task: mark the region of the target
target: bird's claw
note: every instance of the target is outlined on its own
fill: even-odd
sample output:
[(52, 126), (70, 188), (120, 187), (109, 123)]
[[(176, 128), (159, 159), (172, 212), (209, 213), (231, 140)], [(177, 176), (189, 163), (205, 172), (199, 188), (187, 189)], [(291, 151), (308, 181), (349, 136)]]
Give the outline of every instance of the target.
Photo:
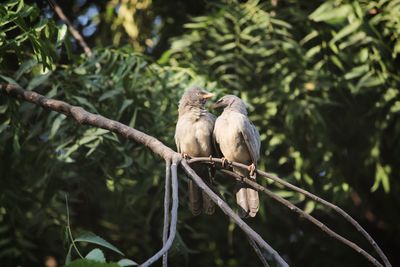
[(226, 168), (231, 166), (231, 162), (224, 157), (222, 157), (221, 160), (222, 160), (221, 164), (223, 168)]
[(183, 151), (181, 154), (183, 159), (185, 159), (186, 160), (191, 158), (187, 153), (183, 153)]
[(254, 163), (252, 163), (252, 164), (248, 166), (248, 169), (250, 173), (250, 177), (253, 178), (257, 177), (256, 176), (256, 171), (255, 173), (256, 168)]
[(214, 163), (213, 158), (211, 154), (209, 157), (209, 164), (210, 162), (211, 166), (215, 166), (215, 161)]

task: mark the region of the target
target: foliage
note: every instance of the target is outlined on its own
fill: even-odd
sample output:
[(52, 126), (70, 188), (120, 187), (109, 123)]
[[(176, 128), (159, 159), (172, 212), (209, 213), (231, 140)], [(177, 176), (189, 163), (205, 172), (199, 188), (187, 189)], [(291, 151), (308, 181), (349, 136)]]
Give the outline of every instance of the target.
[[(78, 54), (79, 48), (49, 9), (15, 0), (0, 6), (0, 79), (82, 107), (149, 133), (174, 148), (173, 134), (177, 113), (177, 102), (183, 90), (195, 83), (218, 93), (235, 93), (247, 101), (251, 118), (260, 131), (262, 139), (261, 168), (274, 172), (294, 183), (342, 206), (358, 219), (378, 240), (396, 266), (395, 252), (400, 245), (392, 236), (399, 235), (398, 193), (400, 186), (399, 62), (400, 44), (400, 0), (357, 1), (235, 1), (195, 4), (188, 1), (124, 1), (119, 12), (115, 1), (88, 1), (68, 6), (59, 0), (67, 14), (84, 33), (93, 28), (92, 34), (86, 35), (94, 50), (93, 58)], [(65, 117), (0, 95), (0, 265), (37, 265), (45, 255), (53, 254), (63, 263), (70, 244), (63, 235), (67, 220), (63, 193), (70, 196), (71, 228), (74, 232), (92, 231), (98, 233), (140, 263), (160, 248), (164, 164), (142, 147), (106, 131), (75, 124)], [(180, 193), (179, 234), (169, 258), (174, 265), (222, 266), (259, 265), (249, 246), (243, 244), (243, 236), (221, 213), (193, 218), (187, 210), (185, 184), (182, 180)], [(366, 266), (362, 258), (326, 237), (288, 211), (264, 198), (260, 215), (251, 225), (295, 266)], [(356, 241), (362, 240), (350, 227), (304, 197), (274, 186), (274, 191), (311, 212)], [(232, 183), (219, 176), (219, 191), (232, 203)], [(89, 246), (84, 243), (81, 251), (89, 252)], [(116, 254), (106, 257), (116, 263)]]
[(97, 261), (85, 259), (78, 259), (80, 260), (76, 260), (67, 265), (64, 266), (69, 267), (119, 267), (120, 265), (113, 263), (100, 263)]

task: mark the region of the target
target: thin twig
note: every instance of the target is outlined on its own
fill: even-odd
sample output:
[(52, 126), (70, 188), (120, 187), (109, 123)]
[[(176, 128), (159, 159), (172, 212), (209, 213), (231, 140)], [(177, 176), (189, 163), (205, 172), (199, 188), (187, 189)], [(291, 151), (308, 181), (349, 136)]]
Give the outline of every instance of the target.
[[(171, 172), (171, 163), (170, 159), (166, 159), (166, 165), (165, 186), (164, 207), (164, 214), (163, 235), (163, 246), (165, 246), (167, 241), (168, 236), (169, 218), (170, 199), (171, 183), (170, 179), (171, 180), (170, 176)], [(165, 252), (163, 256), (163, 267), (167, 267), (168, 263), (168, 252)]]
[[(331, 208), (343, 217), (355, 227), (367, 240), (373, 247), (384, 263), (386, 267), (392, 267), (388, 259), (379, 246), (376, 242), (369, 234), (360, 224), (341, 208), (319, 197), (284, 180), (272, 174), (258, 170), (255, 171), (261, 176), (272, 180), (289, 188), (306, 196), (315, 201)], [(210, 158), (206, 157), (199, 157), (197, 158), (193, 158), (189, 160), (189, 163), (196, 162), (210, 163)], [(231, 165), (242, 169), (248, 169), (248, 166), (240, 163), (234, 162), (230, 162)], [(214, 158), (211, 160), (222, 164), (222, 160), (218, 158)]]
[(271, 191), (255, 182), (245, 177), (242, 177), (235, 173), (231, 171), (227, 170), (221, 170), (221, 172), (225, 173), (233, 177), (237, 180), (240, 180), (249, 185), (256, 190), (263, 192), (270, 197), (275, 200), (287, 207), (292, 211), (298, 214), (317, 226), (324, 232), (333, 238), (338, 240), (351, 248), (365, 257), (369, 261), (374, 265), (378, 267), (383, 267), (383, 265), (372, 256), (360, 247), (353, 242), (349, 240), (338, 234), (332, 230), (323, 223), (311, 215), (305, 212), (287, 200), (275, 194)]
[(68, 28), (72, 35), (78, 42), (79, 44), (83, 49), (86, 55), (90, 57), (93, 54), (90, 48), (87, 44), (82, 36), (79, 32), (80, 31), (76, 30), (70, 21), (66, 16), (60, 6), (53, 0), (48, 0), (48, 1), (50, 5), (58, 16), (63, 21), (67, 24)]
[(287, 267), (289, 266), (277, 252), (264, 240), (263, 240), (261, 236), (250, 227), (230, 208), (228, 204), (221, 199), (218, 195), (214, 193), (196, 173), (188, 164), (186, 160), (182, 160), (181, 165), (186, 174), (191, 177), (196, 184), (218, 205), (225, 214), (232, 218), (235, 223), (252, 239), (262, 248), (270, 254), (281, 267)]
[(260, 249), (254, 240), (249, 237), (248, 236), (248, 241), (255, 252), (257, 256), (258, 256), (262, 263), (263, 263), (264, 267), (270, 267), (265, 257)]
[[(70, 236), (71, 246), (72, 246), (76, 249), (75, 250), (81, 259), (82, 258), (83, 258), (82, 254), (80, 252), (75, 243), (75, 241), (73, 237), (70, 225), (70, 215), (69, 211), (68, 198), (66, 193), (65, 196), (66, 207), (67, 217), (67, 227), (69, 238)], [(71, 247), (70, 248), (71, 250)]]
[(170, 233), (166, 243), (165, 244), (160, 251), (159, 251), (145, 262), (139, 266), (144, 267), (145, 267), (149, 266), (155, 262), (163, 255), (169, 250), (172, 245), (174, 239), (176, 234), (177, 217), (178, 211), (179, 202), (178, 197), (178, 187), (177, 168), (180, 158), (175, 157), (173, 160), (171, 167), (172, 181), (172, 203), (171, 216)]

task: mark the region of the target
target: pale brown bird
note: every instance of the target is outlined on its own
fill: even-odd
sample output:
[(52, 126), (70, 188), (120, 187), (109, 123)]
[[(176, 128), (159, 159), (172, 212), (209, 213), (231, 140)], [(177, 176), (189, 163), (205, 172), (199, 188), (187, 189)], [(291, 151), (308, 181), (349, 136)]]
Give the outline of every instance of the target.
[[(247, 116), (247, 111), (245, 103), (239, 98), (233, 95), (226, 95), (217, 101), (212, 108), (224, 107), (224, 112), (216, 119), (213, 135), (215, 143), (225, 159), (249, 165), (250, 171), (234, 168), (233, 171), (245, 177), (255, 179), (254, 171), (260, 156), (260, 136), (257, 130)], [(259, 199), (258, 192), (252, 188), (248, 188), (245, 184), (239, 182), (236, 197), (237, 202), (241, 209), (240, 215), (243, 217), (254, 217), (257, 213), (259, 209)]]
[[(204, 106), (208, 99), (214, 95), (198, 87), (194, 87), (187, 90), (183, 95), (179, 103), (179, 116), (175, 133), (175, 140), (178, 152), (193, 157), (208, 157), (214, 154), (212, 134), (216, 117), (212, 114), (205, 110)], [(190, 180), (189, 183), (189, 195), (190, 209), (194, 215), (199, 215), (202, 211), (206, 214), (213, 214), (215, 209), (213, 201), (205, 194)], [(203, 178), (207, 183), (212, 184), (211, 177), (208, 167), (200, 164), (193, 164), (193, 168), (199, 176)]]

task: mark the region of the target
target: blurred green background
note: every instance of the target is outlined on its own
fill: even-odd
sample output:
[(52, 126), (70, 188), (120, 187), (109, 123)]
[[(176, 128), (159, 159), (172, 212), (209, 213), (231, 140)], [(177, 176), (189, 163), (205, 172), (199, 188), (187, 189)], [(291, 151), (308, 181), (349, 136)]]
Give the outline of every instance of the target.
[[(84, 0), (58, 1), (64, 11), (92, 48), (95, 55), (88, 58), (46, 2), (14, 0), (0, 2), (0, 79), (85, 108), (149, 133), (175, 149), (173, 138), (178, 100), (184, 89), (192, 85), (200, 85), (220, 96), (226, 93), (236, 94), (248, 102), (251, 119), (260, 131), (262, 142), (260, 168), (273, 173), (342, 207), (358, 220), (383, 248), (394, 266), (400, 266), (400, 93), (400, 0), (369, 1), (323, 0), (304, 1), (286, 0), (254, 1)], [(0, 266), (43, 266), (45, 256), (55, 256), (60, 266), (64, 263), (69, 245), (65, 232), (67, 221), (65, 194), (69, 196), (70, 224), (74, 235), (89, 231), (106, 239), (135, 261), (143, 262), (161, 247), (163, 212), (164, 163), (141, 146), (103, 130), (79, 125), (64, 116), (0, 94)], [(181, 175), (178, 235), (169, 256), (171, 266), (261, 266), (242, 232), (219, 210), (212, 216), (193, 217), (188, 210), (185, 176)], [(293, 266), (370, 266), (363, 257), (325, 234), (284, 207), (263, 196), (259, 216), (248, 222)], [(262, 181), (277, 194), (288, 199), (372, 253), (371, 247), (349, 224), (329, 210), (281, 187)], [(219, 176), (219, 191), (234, 208), (233, 182)], [(119, 255), (105, 250), (107, 259), (118, 260)], [(84, 244), (79, 247), (86, 254), (93, 246)]]

